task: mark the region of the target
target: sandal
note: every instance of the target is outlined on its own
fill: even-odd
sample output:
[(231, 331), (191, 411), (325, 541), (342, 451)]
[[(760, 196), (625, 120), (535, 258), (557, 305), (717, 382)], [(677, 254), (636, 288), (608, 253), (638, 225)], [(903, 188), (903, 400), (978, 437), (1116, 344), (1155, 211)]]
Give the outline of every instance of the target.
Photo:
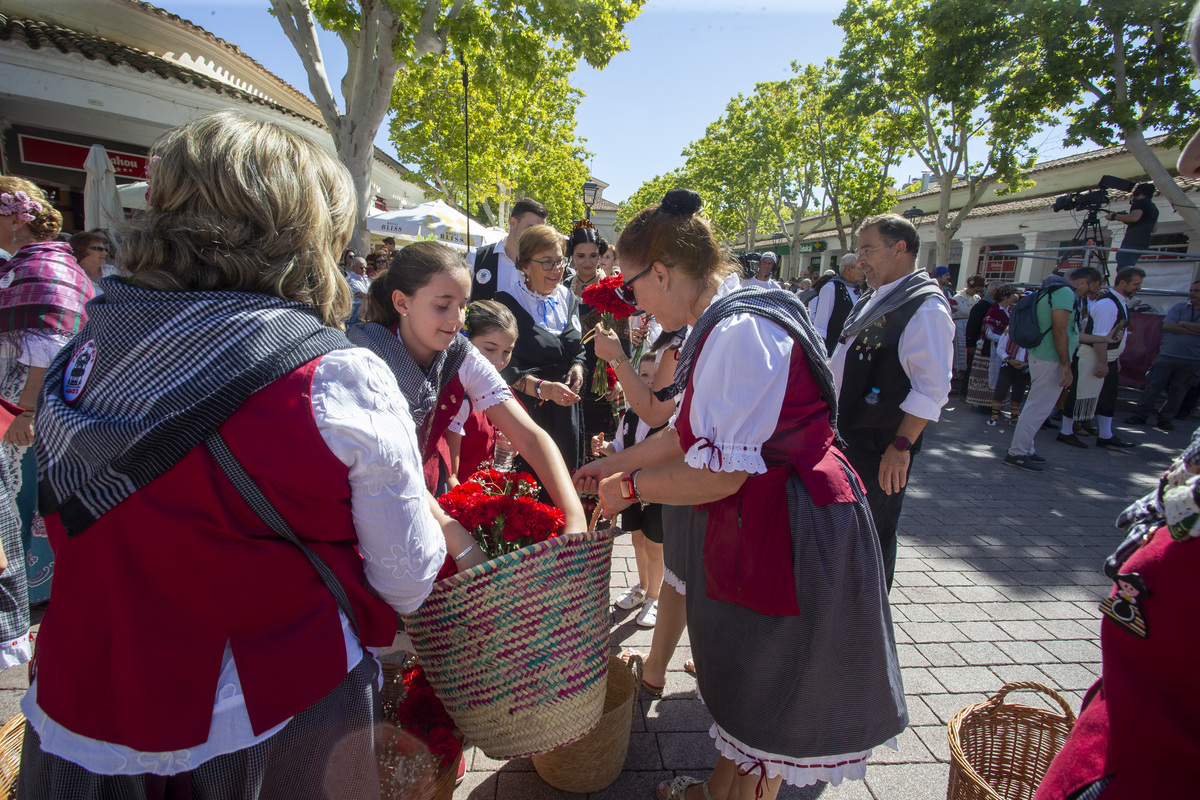
[[(632, 649), (625, 649), (618, 655), (618, 659), (627, 664), (632, 665), (634, 658), (640, 663), (644, 662), (644, 655)], [(661, 698), (665, 690), (665, 686), (657, 686), (648, 682), (643, 678), (641, 681), (641, 687), (645, 692), (655, 698)], [(639, 667), (637, 675), (641, 674)]]
[[(707, 788), (708, 779), (700, 780), (686, 776), (678, 776), (668, 783), (659, 784), (655, 791), (655, 796), (660, 800), (686, 800), (687, 789), (694, 785), (701, 785), (703, 800), (716, 800)], [(662, 794), (665, 786), (666, 794)]]
[(696, 676), (696, 669), (695, 664), (693, 659), (688, 659), (685, 663), (683, 668), (685, 672), (686, 672), (694, 677)]
[(643, 605), (646, 599), (646, 593), (640, 585), (635, 585), (622, 594), (613, 604), (619, 609), (626, 610), (631, 610), (639, 606)]

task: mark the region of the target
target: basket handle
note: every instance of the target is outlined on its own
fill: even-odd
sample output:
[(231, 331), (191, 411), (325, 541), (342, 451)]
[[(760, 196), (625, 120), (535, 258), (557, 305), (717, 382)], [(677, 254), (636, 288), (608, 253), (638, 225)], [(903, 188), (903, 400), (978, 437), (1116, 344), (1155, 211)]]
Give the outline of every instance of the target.
[(635, 701), (632, 705), (632, 715), (635, 720), (639, 710), (639, 704), (636, 699), (637, 694), (642, 683), (644, 672), (644, 665), (642, 655), (635, 652), (630, 654), (627, 664), (633, 676), (634, 683)]
[(601, 515), (601, 505), (597, 502), (587, 529), (590, 531), (594, 531)]
[(1065, 699), (1055, 691), (1041, 684), (1034, 682), (1014, 682), (1006, 684), (993, 696), (987, 702), (993, 706), (999, 706), (1009, 692), (1020, 691), (1034, 691), (1044, 694), (1053, 700), (1061, 707), (1068, 722), (1074, 724), (1076, 716)]

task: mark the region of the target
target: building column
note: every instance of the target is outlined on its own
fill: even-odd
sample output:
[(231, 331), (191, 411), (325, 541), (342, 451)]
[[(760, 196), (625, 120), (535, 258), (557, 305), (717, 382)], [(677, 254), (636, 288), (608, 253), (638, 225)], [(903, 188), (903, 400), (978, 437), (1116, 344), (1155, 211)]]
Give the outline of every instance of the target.
[(960, 266), (957, 283), (956, 290), (960, 291), (966, 288), (966, 282), (968, 278), (976, 274), (982, 242), (980, 238), (972, 237), (959, 237), (958, 240), (961, 246)]
[[(1041, 253), (1034, 256), (1024, 256), (1020, 258), (1017, 268), (1015, 279), (1017, 283), (1026, 283), (1039, 284), (1052, 270), (1054, 262), (1051, 258), (1046, 258), (1052, 253)], [(1028, 250), (1044, 249), (1051, 246), (1051, 241), (1047, 232), (1043, 231), (1034, 231), (1023, 236), (1023, 249)]]

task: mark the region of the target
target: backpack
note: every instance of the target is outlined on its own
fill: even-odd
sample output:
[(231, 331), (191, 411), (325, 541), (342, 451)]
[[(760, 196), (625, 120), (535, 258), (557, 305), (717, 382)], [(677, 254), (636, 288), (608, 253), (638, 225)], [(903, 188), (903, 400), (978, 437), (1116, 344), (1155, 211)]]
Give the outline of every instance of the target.
[(1041, 299), (1057, 289), (1070, 286), (1062, 276), (1052, 275), (1045, 279), (1039, 289), (1022, 297), (1014, 306), (1010, 314), (1008, 333), (1011, 341), (1016, 343), (1019, 347), (1028, 349), (1037, 347), (1050, 329), (1041, 330), (1037, 315), (1037, 306)]

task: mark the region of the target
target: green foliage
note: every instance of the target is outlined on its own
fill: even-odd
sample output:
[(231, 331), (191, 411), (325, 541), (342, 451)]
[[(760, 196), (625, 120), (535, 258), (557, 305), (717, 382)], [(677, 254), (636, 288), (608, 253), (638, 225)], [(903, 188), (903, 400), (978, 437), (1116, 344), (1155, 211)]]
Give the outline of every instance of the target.
[(1192, 4), (1190, 0), (1088, 0), (1023, 0), (1022, 5), (1031, 32), (1043, 43), (1044, 72), (1064, 83), (1078, 100), (1066, 111), (1070, 122), (1064, 142), (1072, 146), (1088, 140), (1105, 147), (1123, 141), (1127, 131), (1161, 131), (1170, 135), (1169, 144), (1179, 143), (1183, 133), (1195, 126), (1200, 107), (1193, 85), (1194, 67), (1188, 51), (1186, 29)]
[[(470, 67), (470, 211), (501, 227), (507, 221), (512, 202), (523, 197), (533, 197), (545, 204), (550, 212), (549, 223), (564, 230), (584, 214), (580, 188), (589, 175), (585, 162), (590, 155), (575, 132), (575, 112), (582, 94), (568, 83), (575, 61), (562, 49), (537, 53), (537, 79), (527, 80), (514, 75), (500, 81), (483, 78), (502, 71), (485, 52), (473, 51), (464, 57)], [(410, 166), (442, 196), (462, 205), (466, 204), (466, 154), (464, 149), (461, 65), (443, 58), (428, 57), (408, 69), (393, 89), (390, 136), (400, 160)]]

